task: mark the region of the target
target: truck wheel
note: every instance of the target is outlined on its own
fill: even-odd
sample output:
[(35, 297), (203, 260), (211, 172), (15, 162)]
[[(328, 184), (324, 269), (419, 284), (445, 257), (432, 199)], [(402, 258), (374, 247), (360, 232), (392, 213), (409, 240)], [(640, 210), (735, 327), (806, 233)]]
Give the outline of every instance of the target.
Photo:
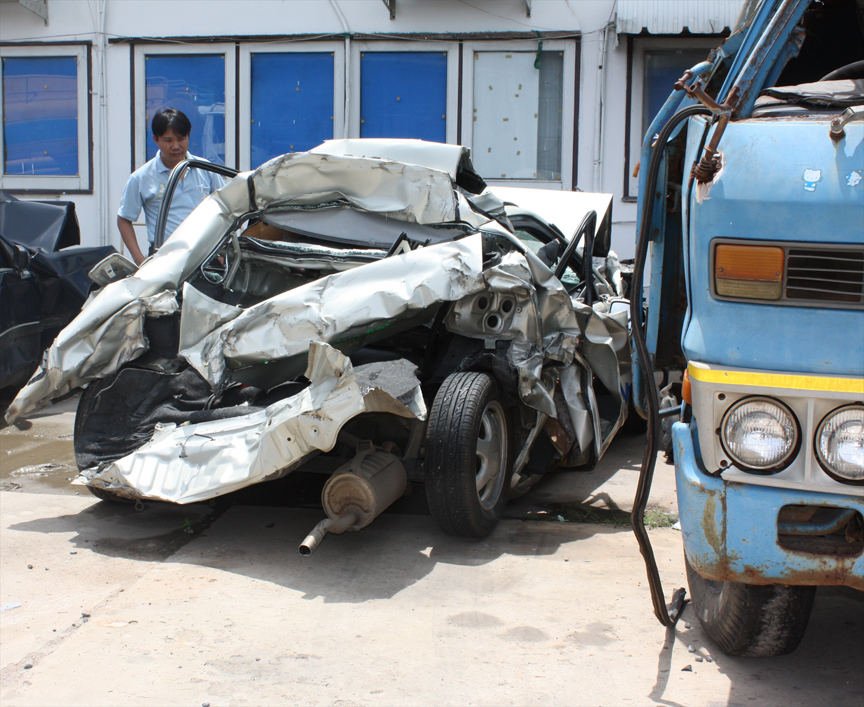
[(685, 554), (686, 571), (693, 604), (700, 622), (712, 640), (728, 655), (755, 657), (770, 657), (790, 653), (797, 647), (805, 631), (812, 607), (816, 588), (808, 586), (752, 585), (729, 581), (714, 581), (703, 578), (691, 565)]
[(495, 381), (485, 373), (459, 372), (446, 378), (435, 397), (429, 416), (426, 450), (426, 493), (431, 515), (444, 533), (464, 537), (485, 538), (491, 533), (501, 518), (506, 501), (511, 461), (509, 417), (504, 407)]

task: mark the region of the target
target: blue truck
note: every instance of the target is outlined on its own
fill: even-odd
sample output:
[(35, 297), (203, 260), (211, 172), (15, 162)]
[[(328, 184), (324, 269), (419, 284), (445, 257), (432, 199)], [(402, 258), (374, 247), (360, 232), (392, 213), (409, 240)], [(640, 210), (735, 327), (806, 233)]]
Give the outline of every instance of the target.
[[(642, 520), (665, 416), (673, 419), (671, 439), (688, 584), (697, 617), (713, 641), (728, 655), (771, 656), (794, 651), (806, 628), (817, 586), (842, 585), (864, 591), (864, 158), (864, 1), (766, 0), (745, 3), (737, 28), (707, 59), (684, 73), (644, 138), (640, 164), (638, 242), (631, 315), (641, 381), (633, 402), (649, 421), (649, 439), (633, 515), (634, 528), (647, 564), (655, 612), (662, 623), (673, 627), (684, 603), (681, 589), (667, 606)], [(656, 380), (659, 371), (681, 371), (680, 406), (661, 407)]]

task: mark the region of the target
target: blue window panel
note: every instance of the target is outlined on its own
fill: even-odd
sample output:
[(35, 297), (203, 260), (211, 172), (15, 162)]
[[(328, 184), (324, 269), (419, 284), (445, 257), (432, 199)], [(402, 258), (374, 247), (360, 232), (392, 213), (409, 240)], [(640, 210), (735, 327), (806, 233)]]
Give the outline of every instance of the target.
[(672, 91), (673, 84), (679, 79), (686, 70), (705, 59), (708, 50), (700, 49), (686, 49), (682, 50), (645, 50), (644, 57), (643, 107), (641, 135), (645, 133), (662, 106)]
[(251, 56), (251, 164), (254, 168), (275, 157), (289, 152), (306, 151), (333, 137), (334, 93), (334, 56), (329, 53), (258, 53)]
[(447, 55), (443, 52), (365, 52), (361, 58), (361, 137), (412, 138), (442, 142), (446, 140)]
[(147, 159), (153, 159), (158, 149), (152, 139), (151, 121), (154, 115), (164, 108), (174, 108), (184, 113), (192, 124), (188, 152), (219, 164), (225, 164), (225, 58), (223, 54), (211, 55), (151, 55), (146, 57), (146, 105)]
[(4, 157), (4, 173), (10, 175), (77, 176), (79, 172), (78, 137), (78, 70), (76, 57), (8, 57), (3, 59)]

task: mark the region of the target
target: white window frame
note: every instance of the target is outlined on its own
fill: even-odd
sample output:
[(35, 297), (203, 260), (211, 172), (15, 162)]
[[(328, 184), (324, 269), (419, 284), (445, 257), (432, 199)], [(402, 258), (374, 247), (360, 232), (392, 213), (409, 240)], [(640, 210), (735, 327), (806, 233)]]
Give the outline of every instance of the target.
[(239, 107), (239, 128), (238, 132), (240, 171), (247, 171), (258, 165), (251, 165), (251, 95), (252, 91), (251, 62), (251, 55), (263, 53), (330, 53), (334, 59), (334, 68), (333, 85), (334, 96), (332, 121), (333, 125), (333, 138), (341, 138), (343, 134), (345, 115), (344, 97), (345, 83), (345, 57), (344, 44), (340, 42), (293, 42), (289, 43), (260, 43), (244, 44), (239, 47), (240, 92), (238, 97)]
[[(481, 175), (488, 184), (505, 186), (573, 190), (573, 167), (575, 126), (576, 78), (575, 72), (577, 44), (576, 40), (557, 40), (543, 39), (543, 51), (563, 51), (561, 174), (561, 180), (525, 179), (494, 179)], [(462, 144), (473, 149), (474, 85), (474, 72), (475, 52), (484, 52), (537, 53), (537, 39), (516, 41), (496, 42), (477, 41), (464, 43), (463, 81)]]
[[(77, 131), (78, 155), (78, 175), (47, 176), (43, 175), (21, 176), (5, 174), (5, 131), (0, 129), (0, 155), (4, 161), (0, 165), (0, 186), (3, 190), (48, 193), (92, 192), (90, 136), (92, 117), (90, 107), (89, 44), (70, 44), (66, 45), (44, 45), (0, 46), (0, 57), (32, 58), (53, 57), (75, 57), (77, 62), (77, 99), (78, 121)], [(0, 124), (6, 124), (2, 106), (3, 84), (2, 70), (0, 71)]]
[[(646, 51), (651, 51), (704, 49), (704, 58), (707, 59), (709, 52), (723, 42), (722, 38), (715, 36), (704, 37), (633, 37), (632, 59), (630, 69), (631, 80), (630, 93), (627, 97), (627, 107), (630, 119), (630, 131), (627, 137), (629, 146), (629, 158), (625, 178), (627, 187), (625, 191), (624, 200), (635, 201), (638, 196), (638, 174), (635, 178), (632, 173), (640, 159), (641, 148), (643, 140), (642, 127), (642, 120), (644, 89), (644, 57)], [(673, 90), (670, 84), (669, 93)]]
[(150, 125), (140, 125), (146, 114), (146, 57), (157, 55), (202, 55), (225, 54), (225, 166), (235, 168), (236, 143), (235, 74), (236, 76), (235, 47), (234, 43), (215, 43), (211, 44), (166, 45), (136, 44), (134, 57), (135, 65), (134, 75), (135, 87), (135, 133), (133, 137), (135, 169), (143, 166), (147, 160), (147, 140), (151, 139)]
[(350, 103), (348, 121), (348, 138), (360, 138), (361, 102), (361, 54), (367, 52), (419, 52), (424, 53), (435, 52), (446, 53), (447, 57), (446, 81), (447, 79), (446, 97), (445, 141), (454, 145), (457, 141), (458, 85), (458, 74), (459, 48), (456, 42), (391, 41), (383, 40), (357, 40), (352, 43), (348, 93)]

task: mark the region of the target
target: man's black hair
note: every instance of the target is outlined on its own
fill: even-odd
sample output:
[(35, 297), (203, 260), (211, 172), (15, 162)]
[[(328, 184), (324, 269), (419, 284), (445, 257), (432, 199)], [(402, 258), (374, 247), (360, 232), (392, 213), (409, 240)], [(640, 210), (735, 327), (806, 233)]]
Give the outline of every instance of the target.
[(173, 108), (165, 108), (156, 113), (152, 121), (152, 132), (155, 137), (161, 137), (169, 128), (180, 137), (184, 137), (190, 134), (191, 130), (191, 122), (185, 114)]

